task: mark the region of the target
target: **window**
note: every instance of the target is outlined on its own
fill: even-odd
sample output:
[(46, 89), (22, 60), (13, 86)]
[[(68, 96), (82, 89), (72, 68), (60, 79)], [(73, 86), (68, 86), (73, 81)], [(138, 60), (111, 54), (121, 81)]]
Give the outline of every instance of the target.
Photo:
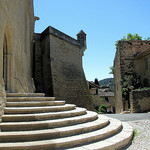
[(108, 97), (105, 97), (105, 99), (108, 103), (109, 101)]
[(144, 87), (149, 87), (149, 80), (146, 78), (144, 78), (143, 83), (144, 83)]
[(148, 70), (148, 58), (146, 58), (144, 59), (145, 63), (145, 70)]

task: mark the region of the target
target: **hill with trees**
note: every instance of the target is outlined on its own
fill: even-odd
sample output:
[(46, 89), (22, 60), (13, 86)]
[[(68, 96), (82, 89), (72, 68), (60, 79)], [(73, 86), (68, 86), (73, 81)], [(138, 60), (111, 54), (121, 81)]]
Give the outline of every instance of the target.
[(109, 86), (109, 82), (110, 83), (110, 87), (113, 91), (114, 87), (114, 78), (105, 78), (107, 79), (100, 80), (99, 83), (100, 86)]

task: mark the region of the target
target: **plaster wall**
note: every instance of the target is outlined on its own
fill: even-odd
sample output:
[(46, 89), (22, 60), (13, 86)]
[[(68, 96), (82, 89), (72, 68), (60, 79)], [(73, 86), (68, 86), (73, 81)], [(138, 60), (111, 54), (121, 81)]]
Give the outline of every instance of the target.
[(90, 94), (95, 95), (96, 95), (96, 90), (98, 89), (94, 88), (91, 88), (90, 90), (89, 88)]

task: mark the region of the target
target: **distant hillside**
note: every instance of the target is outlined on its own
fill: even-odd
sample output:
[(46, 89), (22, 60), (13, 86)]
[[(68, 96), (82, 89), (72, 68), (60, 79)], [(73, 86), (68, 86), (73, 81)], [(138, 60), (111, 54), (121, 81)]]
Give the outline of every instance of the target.
[(110, 88), (113, 89), (114, 87), (114, 78), (105, 78), (107, 79), (100, 80), (99, 83), (100, 86), (109, 86), (109, 80), (110, 82)]

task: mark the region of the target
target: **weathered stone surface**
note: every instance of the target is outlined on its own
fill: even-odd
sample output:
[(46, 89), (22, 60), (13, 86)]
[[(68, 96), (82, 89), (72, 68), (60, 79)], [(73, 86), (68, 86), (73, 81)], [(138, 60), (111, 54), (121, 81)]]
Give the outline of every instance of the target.
[(138, 70), (138, 65), (135, 60), (135, 58), (139, 53), (143, 52), (148, 49), (150, 48), (150, 41), (119, 41), (117, 48), (116, 54), (114, 62), (114, 75), (115, 87), (115, 91), (116, 109), (116, 113), (119, 113), (128, 109), (126, 104), (127, 104), (126, 102), (122, 100), (122, 95), (121, 88), (122, 90), (121, 81), (123, 79), (124, 75), (126, 75), (134, 73), (138, 76), (139, 74), (137, 73), (139, 69)]
[(4, 113), (4, 109), (6, 100), (6, 95), (5, 90), (4, 86), (5, 88), (4, 81), (1, 77), (0, 79), (0, 121), (1, 123), (1, 118)]
[(131, 108), (131, 112), (133, 113), (137, 113), (150, 111), (150, 90), (148, 89), (144, 90), (135, 90), (130, 93), (130, 98)]
[(5, 86), (7, 91), (16, 92), (32, 92), (33, 90), (33, 86), (31, 76), (32, 78), (32, 51), (33, 41), (34, 23), (33, 4), (32, 0), (21, 0), (23, 1), (17, 0), (1, 0), (0, 3), (0, 57), (0, 76), (4, 78)]
[(32, 74), (32, 63), (33, 43), (34, 23), (33, 2), (32, 0), (0, 0), (0, 108), (0, 117), (2, 113), (3, 115), (3, 108), (5, 104), (5, 89), (6, 91), (15, 92), (33, 92), (34, 87), (33, 83)]
[[(35, 58), (39, 62), (35, 63), (35, 76), (36, 80), (35, 81), (37, 88), (37, 92), (43, 92), (48, 96), (55, 96), (57, 100), (58, 99), (65, 99), (67, 103), (72, 103), (77, 105), (78, 106), (82, 107), (86, 107), (87, 109), (94, 110), (93, 104), (92, 104), (89, 91), (87, 85), (84, 73), (82, 66), (82, 58), (86, 45), (84, 47), (83, 44), (85, 41), (82, 40), (81, 46), (79, 40), (76, 40), (63, 33), (52, 27), (48, 27), (41, 35), (41, 38), (39, 34), (35, 34), (35, 55), (36, 53)], [(38, 44), (40, 40), (41, 44)], [(84, 34), (83, 38), (86, 35)]]

